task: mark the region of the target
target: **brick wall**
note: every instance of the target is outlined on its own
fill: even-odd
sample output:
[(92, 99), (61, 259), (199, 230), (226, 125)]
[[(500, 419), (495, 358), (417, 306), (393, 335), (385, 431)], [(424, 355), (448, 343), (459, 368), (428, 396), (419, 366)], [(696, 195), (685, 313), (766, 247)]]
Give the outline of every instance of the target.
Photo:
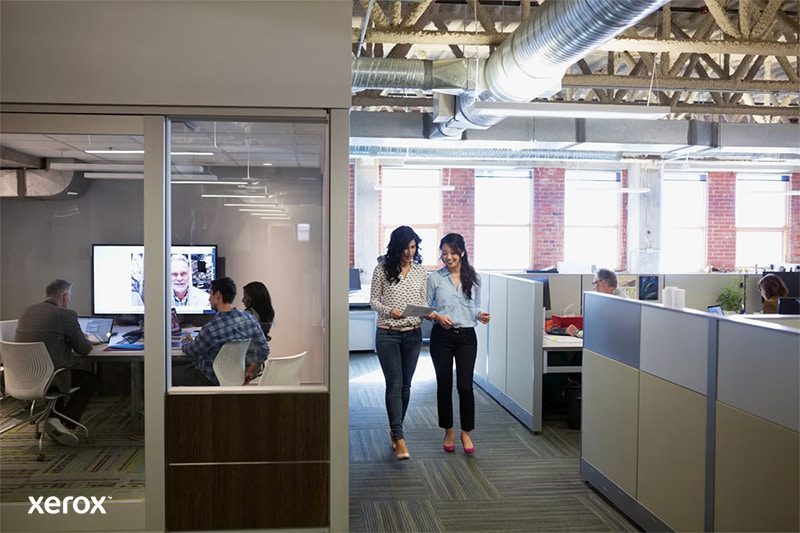
[[(475, 174), (474, 169), (452, 168), (443, 168), (442, 173), (442, 183), (455, 186), (454, 191), (442, 191), (442, 217), (441, 236), (451, 232), (460, 234), (464, 237), (467, 247), (467, 252), (470, 260), (474, 262), (475, 206)], [(431, 249), (430, 244), (427, 249), (429, 254)], [(437, 242), (433, 248), (438, 248)]]
[[(620, 220), (619, 245), (619, 252), (618, 269), (623, 270), (627, 270), (627, 260), (628, 256), (627, 251), (627, 232), (628, 210), (628, 204), (629, 194), (621, 194), (621, 198), (620, 205), (621, 209)], [(621, 187), (628, 187), (628, 181), (627, 170), (621, 170)]]
[(534, 190), (532, 268), (544, 268), (556, 265), (557, 262), (563, 260), (564, 240), (564, 216), (565, 168), (534, 168)]
[[(800, 263), (800, 196), (790, 196), (789, 245), (789, 255), (788, 260), (792, 263)], [(793, 173), (791, 176), (791, 189), (794, 191), (800, 191), (800, 173)]]
[(707, 186), (708, 193), (707, 230), (707, 264), (722, 269), (733, 269), (735, 265), (736, 245), (735, 204), (736, 172), (709, 172)]
[(350, 268), (353, 268), (355, 263), (354, 257), (355, 247), (354, 237), (355, 237), (354, 225), (355, 219), (355, 165), (350, 162), (349, 169), (349, 181), (348, 185), (349, 197), (349, 204), (348, 208), (349, 212), (349, 262)]

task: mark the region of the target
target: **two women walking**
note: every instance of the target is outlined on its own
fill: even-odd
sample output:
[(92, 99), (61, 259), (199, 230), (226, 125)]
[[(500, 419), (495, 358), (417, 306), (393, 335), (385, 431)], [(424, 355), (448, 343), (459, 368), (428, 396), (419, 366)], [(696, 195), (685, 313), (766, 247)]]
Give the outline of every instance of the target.
[(378, 314), (376, 348), (386, 384), (386, 405), (392, 445), (397, 460), (410, 459), (410, 454), (403, 430), (403, 423), (409, 403), (411, 384), (422, 344), (421, 318), (402, 314), (407, 305), (426, 306), (435, 309), (426, 318), (435, 321), (432, 331), (430, 350), (437, 377), (437, 407), (440, 427), (445, 429), (443, 448), (447, 453), (455, 451), (455, 432), (453, 426), (452, 387), (452, 369), (455, 361), (461, 425), (461, 440), (465, 453), (470, 455), (476, 452), (470, 434), (474, 427), (474, 399), (472, 380), (477, 351), (477, 342), (474, 329), (478, 322), (487, 323), (491, 317), (480, 309), (480, 279), (469, 262), (463, 236), (453, 233), (448, 234), (439, 242), (443, 268), (428, 276), (421, 265), (420, 238), (409, 226), (400, 226), (392, 232), (383, 262), (376, 267), (373, 275), (370, 304)]

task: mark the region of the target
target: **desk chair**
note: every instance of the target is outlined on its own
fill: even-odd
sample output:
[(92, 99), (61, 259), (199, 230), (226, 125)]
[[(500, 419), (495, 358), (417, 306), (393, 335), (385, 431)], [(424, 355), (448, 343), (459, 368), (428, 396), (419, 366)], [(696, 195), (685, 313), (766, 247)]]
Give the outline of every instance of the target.
[[(41, 422), (46, 420), (54, 414), (75, 424), (83, 429), (88, 439), (89, 433), (87, 427), (55, 410), (56, 401), (70, 395), (59, 391), (49, 391), (56, 375), (63, 371), (68, 371), (68, 368), (55, 369), (46, 347), (43, 342), (22, 343), (5, 341), (0, 341), (0, 350), (5, 368), (6, 393), (13, 398), (25, 401), (32, 401), (28, 421), (36, 426), (35, 437), (38, 441), (38, 450), (37, 461), (42, 461), (46, 458), (42, 452), (43, 434), (39, 427)], [(38, 413), (34, 413), (37, 400), (44, 403), (44, 409)], [(72, 387), (69, 394), (76, 391), (80, 387)]]
[(245, 378), (245, 356), (250, 343), (250, 339), (242, 341), (235, 341), (227, 343), (221, 348), (214, 360), (213, 365), (213, 369), (219, 382), (220, 386), (240, 386), (244, 384)]
[[(15, 336), (17, 324), (17, 319), (0, 321), (0, 341), (15, 341)], [(2, 354), (0, 354), (0, 400), (5, 396), (5, 391), (3, 375)]]
[(259, 382), (259, 386), (276, 385), (295, 386), (300, 384), (301, 372), (307, 350), (299, 354), (282, 358), (268, 358), (265, 364), (263, 373)]

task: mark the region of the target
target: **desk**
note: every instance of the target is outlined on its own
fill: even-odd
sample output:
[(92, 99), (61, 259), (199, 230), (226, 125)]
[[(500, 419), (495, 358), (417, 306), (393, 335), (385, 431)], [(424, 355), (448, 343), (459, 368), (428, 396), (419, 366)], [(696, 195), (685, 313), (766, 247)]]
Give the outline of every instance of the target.
[(542, 352), (542, 374), (555, 373), (580, 373), (582, 368), (581, 365), (572, 365), (568, 366), (560, 365), (549, 365), (549, 354), (556, 352), (577, 352), (582, 351), (583, 343), (583, 339), (571, 336), (562, 336), (545, 334), (543, 339)]

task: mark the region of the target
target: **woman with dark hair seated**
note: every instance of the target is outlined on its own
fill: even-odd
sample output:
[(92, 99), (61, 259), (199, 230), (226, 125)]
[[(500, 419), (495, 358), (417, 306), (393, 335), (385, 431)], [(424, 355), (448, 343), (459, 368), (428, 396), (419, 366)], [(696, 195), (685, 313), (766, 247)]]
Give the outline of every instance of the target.
[(404, 316), (403, 311), (407, 305), (427, 306), (426, 285), (426, 274), (419, 251), (420, 237), (409, 226), (399, 226), (391, 234), (384, 261), (374, 269), (371, 287), (370, 304), (377, 314), (376, 348), (386, 384), (385, 400), (393, 449), (397, 460), (404, 460), (410, 458), (403, 431), (403, 423), (409, 402), (411, 383), (416, 367), (422, 343), (421, 318), (413, 316)]
[[(271, 340), (269, 333), (273, 324), (275, 313), (274, 309), (272, 305), (270, 293), (265, 285), (258, 281), (254, 281), (247, 284), (243, 287), (243, 293), (242, 302), (245, 307), (245, 312), (250, 313), (260, 324), (267, 341)], [(246, 381), (250, 381), (257, 376), (263, 365), (255, 363), (251, 357), (251, 352), (254, 347), (248, 347)]]
[(761, 311), (764, 314), (773, 314), (777, 313), (778, 303), (779, 298), (788, 297), (788, 288), (781, 278), (774, 274), (767, 274), (759, 280), (758, 287), (760, 291), (761, 295), (764, 300)]

